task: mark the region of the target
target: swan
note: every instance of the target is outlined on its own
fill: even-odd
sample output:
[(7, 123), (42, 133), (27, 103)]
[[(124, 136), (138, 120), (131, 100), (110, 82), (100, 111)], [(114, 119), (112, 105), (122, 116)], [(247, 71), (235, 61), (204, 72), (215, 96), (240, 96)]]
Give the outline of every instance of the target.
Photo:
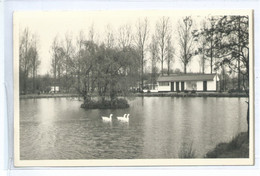
[(125, 113), (123, 117), (118, 117), (116, 118), (120, 121), (123, 121), (126, 117), (127, 113), (126, 115)]
[(121, 121), (125, 122), (129, 122), (129, 118), (130, 114), (127, 114), (126, 117), (121, 120)]
[(105, 121), (112, 121), (112, 118), (113, 114), (109, 114), (111, 115), (108, 117), (102, 116), (102, 120)]

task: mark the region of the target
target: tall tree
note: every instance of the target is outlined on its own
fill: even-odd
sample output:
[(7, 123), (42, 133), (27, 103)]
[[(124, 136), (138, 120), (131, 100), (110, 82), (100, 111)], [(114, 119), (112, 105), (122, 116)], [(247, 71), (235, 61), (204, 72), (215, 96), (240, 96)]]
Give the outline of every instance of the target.
[(57, 84), (58, 85), (60, 85), (61, 81), (61, 77), (64, 69), (63, 67), (63, 63), (65, 59), (65, 53), (58, 40), (58, 37), (56, 36), (53, 41), (51, 48), (52, 60), (52, 64), (51, 62), (53, 76), (54, 80), (53, 79), (54, 92), (58, 91), (56, 89)]
[(84, 35), (83, 31), (80, 31), (77, 38), (76, 45), (76, 49), (75, 64), (76, 62), (75, 67), (75, 71), (77, 75), (77, 86), (76, 88), (79, 93), (80, 93), (81, 76), (82, 72), (82, 62), (83, 52), (84, 42), (85, 38), (84, 40)]
[(174, 50), (171, 39), (171, 36), (168, 36), (167, 40), (166, 51), (167, 68), (167, 75), (170, 75), (171, 65), (171, 64), (174, 60)]
[(73, 75), (72, 68), (73, 68), (75, 63), (73, 62), (74, 54), (74, 48), (72, 44), (72, 36), (67, 33), (65, 35), (65, 40), (64, 44), (63, 49), (65, 55), (65, 59), (63, 63), (64, 65), (65, 79), (63, 83), (63, 87), (65, 87), (66, 92), (69, 92), (71, 86), (73, 82)]
[(192, 21), (191, 17), (185, 17), (179, 24), (178, 32), (179, 36), (180, 57), (181, 62), (183, 63), (184, 71), (185, 75), (187, 72), (187, 66), (190, 61), (191, 61), (192, 57), (194, 54), (194, 47), (193, 45), (194, 41), (194, 37), (192, 34), (192, 29), (193, 19)]
[(195, 30), (193, 34), (194, 35), (194, 39), (196, 42), (197, 48), (195, 52), (196, 55), (200, 55), (200, 59), (199, 62), (200, 66), (200, 70), (203, 74), (205, 73), (206, 59), (207, 58), (206, 55), (206, 51), (207, 41), (208, 43), (207, 38), (205, 34), (206, 25), (206, 21), (204, 20), (203, 19), (201, 26), (202, 26), (201, 30), (197, 31)]
[(169, 17), (162, 17), (156, 24), (156, 35), (159, 47), (160, 58), (159, 59), (161, 63), (161, 73), (163, 76), (163, 66), (165, 59), (166, 51), (167, 39), (171, 32), (170, 24), (169, 19)]
[[(249, 28), (249, 16), (233, 16), (224, 16), (217, 21), (215, 33), (217, 38), (216, 56), (218, 60), (216, 64), (217, 65), (217, 69), (223, 65), (229, 68), (230, 72), (234, 72), (238, 73), (238, 75), (242, 74), (244, 83), (247, 82), (247, 85), (249, 85)], [(248, 133), (249, 131), (249, 101), (248, 104), (247, 117)], [(248, 95), (247, 88), (244, 84), (244, 86), (245, 91)], [(240, 80), (239, 82), (239, 89), (240, 87)]]
[(118, 43), (119, 47), (123, 49), (127, 47), (131, 46), (133, 38), (133, 36), (131, 30), (131, 26), (129, 25), (123, 25), (119, 27), (118, 32)]
[(148, 21), (146, 17), (142, 22), (140, 19), (138, 20), (137, 29), (137, 44), (137, 48), (139, 48), (140, 55), (141, 69), (141, 89), (143, 89), (144, 76), (144, 65), (146, 60), (145, 59), (146, 42), (147, 41), (149, 32), (148, 27)]
[(107, 25), (105, 35), (106, 35), (105, 38), (105, 46), (108, 48), (113, 48), (115, 44), (115, 37), (112, 29), (110, 25)]
[(158, 51), (159, 47), (158, 49), (158, 44), (156, 38), (157, 37), (153, 35), (152, 38), (149, 48), (150, 48), (151, 62), (151, 78), (152, 84), (156, 84), (157, 80), (156, 78), (157, 70), (157, 65), (156, 67), (159, 58)]
[(36, 36), (31, 34), (28, 28), (25, 28), (21, 33), (19, 37), (19, 58), (20, 86), (20, 91), (26, 93), (28, 92), (28, 79), (31, 72), (31, 74), (33, 78), (33, 85), (32, 89), (34, 93), (35, 89), (35, 80), (37, 72), (40, 62), (38, 56), (38, 48)]
[[(230, 68), (230, 72), (234, 72), (238, 73), (238, 75), (242, 74), (249, 81), (249, 25), (248, 16), (224, 16), (217, 21), (215, 33), (217, 38), (216, 57), (219, 58), (217, 64), (218, 66), (223, 64)], [(239, 83), (240, 84), (240, 80)]]
[(32, 42), (31, 46), (32, 45), (29, 50), (29, 54), (28, 52), (30, 58), (31, 58), (32, 71), (33, 85), (33, 91), (35, 94), (36, 88), (36, 83), (37, 73), (40, 63), (38, 52), (38, 48), (37, 43), (38, 43), (35, 35), (34, 34)]

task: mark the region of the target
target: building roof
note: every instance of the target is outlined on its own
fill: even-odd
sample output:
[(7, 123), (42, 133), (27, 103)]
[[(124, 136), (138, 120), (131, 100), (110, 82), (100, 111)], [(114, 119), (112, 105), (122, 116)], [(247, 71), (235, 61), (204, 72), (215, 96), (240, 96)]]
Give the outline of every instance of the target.
[(156, 81), (160, 82), (175, 81), (212, 81), (216, 75), (217, 74), (173, 74), (175, 75), (163, 76), (159, 76), (158, 80)]

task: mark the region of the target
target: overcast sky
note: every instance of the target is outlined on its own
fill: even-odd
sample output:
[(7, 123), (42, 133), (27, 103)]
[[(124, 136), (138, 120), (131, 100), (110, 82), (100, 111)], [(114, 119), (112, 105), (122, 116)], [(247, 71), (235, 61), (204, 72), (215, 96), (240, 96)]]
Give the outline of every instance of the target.
[[(57, 35), (60, 40), (64, 40), (66, 33), (72, 36), (74, 45), (81, 30), (84, 33), (86, 38), (88, 38), (88, 32), (93, 24), (96, 38), (95, 39), (102, 42), (102, 37), (104, 37), (108, 24), (114, 33), (115, 37), (117, 36), (117, 32), (119, 27), (126, 24), (130, 25), (132, 28), (132, 32), (135, 33), (136, 27), (138, 20), (147, 17), (149, 22), (149, 39), (153, 33), (154, 34), (156, 23), (162, 16), (169, 16), (172, 29), (172, 42), (175, 48), (175, 54), (176, 53), (173, 65), (174, 69), (178, 68), (183, 70), (180, 60), (178, 56), (179, 51), (178, 44), (178, 34), (177, 30), (179, 21), (183, 19), (183, 17), (191, 15), (193, 19), (193, 24), (195, 28), (199, 28), (202, 20), (211, 15), (206, 12), (198, 15), (198, 12), (182, 11), (106, 11), (90, 11), (86, 12), (28, 12), (15, 14), (15, 18), (14, 23), (19, 24), (19, 29), (15, 30), (21, 32), (27, 27), (29, 28), (30, 32), (38, 36), (39, 46), (39, 57), (41, 62), (38, 73), (42, 75), (50, 72), (51, 66), (51, 47), (53, 40)], [(188, 67), (186, 71), (199, 72), (200, 68), (199, 67), (198, 57), (194, 57), (192, 62)], [(146, 57), (150, 57), (148, 53)]]

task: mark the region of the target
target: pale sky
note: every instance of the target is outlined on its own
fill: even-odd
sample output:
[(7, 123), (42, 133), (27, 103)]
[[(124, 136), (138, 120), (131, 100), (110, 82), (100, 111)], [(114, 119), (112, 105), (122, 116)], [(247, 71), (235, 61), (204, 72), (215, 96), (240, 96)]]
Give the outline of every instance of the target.
[[(75, 43), (80, 31), (83, 31), (85, 38), (88, 38), (88, 33), (92, 25), (94, 25), (95, 36), (98, 36), (98, 40), (102, 42), (102, 38), (105, 34), (108, 24), (114, 32), (115, 38), (119, 27), (126, 24), (132, 26), (132, 32), (135, 33), (136, 25), (139, 19), (147, 18), (149, 22), (149, 39), (154, 33), (155, 27), (157, 20), (163, 16), (170, 16), (170, 22), (172, 25), (172, 35), (173, 37), (172, 42), (174, 46), (176, 54), (173, 65), (173, 69), (179, 68), (182, 72), (183, 70), (179, 57), (177, 57), (179, 52), (178, 43), (178, 33), (177, 31), (178, 23), (183, 17), (191, 15), (194, 20), (194, 26), (200, 26), (201, 20), (209, 15), (205, 12), (203, 15), (193, 14), (188, 11), (183, 12), (169, 11), (98, 11), (90, 11), (86, 12), (22, 12), (15, 14), (14, 23), (19, 24), (19, 31), (21, 32), (24, 28), (28, 27), (31, 33), (38, 35), (39, 45), (39, 57), (41, 62), (38, 73), (42, 75), (50, 72), (51, 66), (51, 47), (53, 40), (57, 35), (60, 40), (64, 40), (66, 33), (72, 35), (73, 43)], [(187, 68), (187, 72), (199, 72), (199, 57), (197, 56), (192, 59), (192, 61)], [(165, 69), (167, 64), (164, 63)], [(148, 53), (146, 57), (150, 57)]]

